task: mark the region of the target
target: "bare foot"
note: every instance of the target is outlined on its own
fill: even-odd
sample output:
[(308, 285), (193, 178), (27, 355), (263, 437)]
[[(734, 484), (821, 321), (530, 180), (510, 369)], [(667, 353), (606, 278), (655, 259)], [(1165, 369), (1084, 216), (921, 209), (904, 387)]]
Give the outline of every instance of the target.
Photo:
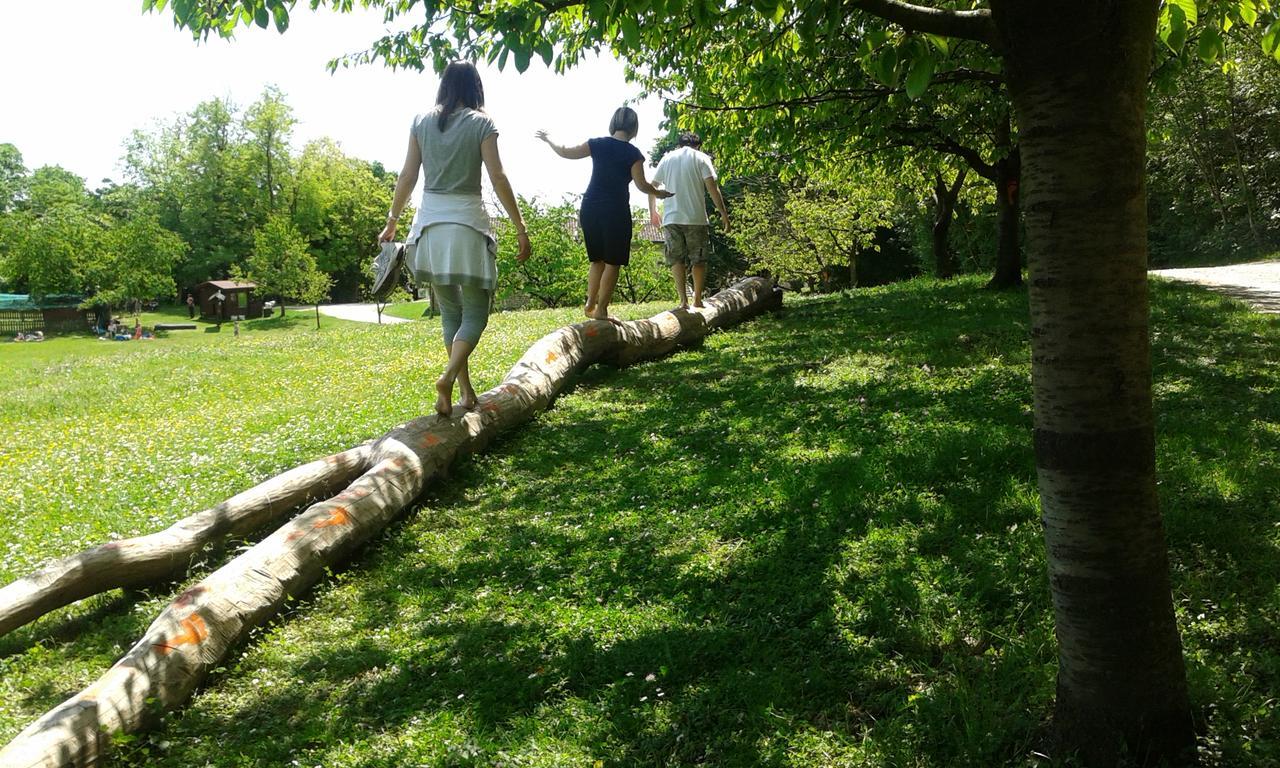
[(607, 320), (608, 318), (607, 310), (604, 310), (594, 306), (591, 310), (587, 311), (587, 316), (592, 319), (599, 320)]
[(694, 308), (704, 308), (705, 306), (701, 299), (696, 299), (693, 303)]
[(447, 418), (451, 416), (452, 410), (452, 400), (453, 382), (442, 377), (436, 381), (437, 399), (435, 405), (435, 411), (439, 416)]
[(588, 302), (584, 307), (584, 314), (590, 318), (594, 318), (594, 311), (597, 305), (593, 302)]
[(677, 310), (684, 311), (688, 310), (689, 305), (686, 303), (682, 303), (678, 305)]
[(458, 404), (463, 410), (474, 410), (478, 403), (478, 397), (474, 390), (467, 392), (463, 392)]

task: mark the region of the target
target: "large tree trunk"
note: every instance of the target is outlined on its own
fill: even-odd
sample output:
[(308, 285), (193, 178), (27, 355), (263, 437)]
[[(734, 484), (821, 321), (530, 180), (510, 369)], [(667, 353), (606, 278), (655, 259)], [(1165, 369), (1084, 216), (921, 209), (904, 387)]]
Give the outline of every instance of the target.
[(955, 275), (956, 269), (954, 254), (949, 243), (949, 229), (953, 220), (955, 206), (968, 169), (960, 168), (953, 184), (948, 186), (940, 172), (936, 172), (933, 189), (934, 217), (932, 229), (932, 246), (935, 263), (935, 274), (940, 279), (949, 279)]
[(1147, 265), (1144, 120), (1146, 85), (1158, 3), (1114, 0), (1054, 0), (1036, 3), (993, 0), (993, 16), (1000, 30), (1021, 139), (1029, 264), (1036, 460), (1060, 659), (1054, 729), (1061, 754), (1076, 753), (1090, 766), (1115, 766), (1122, 755), (1146, 764), (1187, 759), (1194, 742), (1180, 641), (1174, 617), (1164, 536), (1156, 495), (1146, 272)]
[(391, 430), (369, 447), (369, 469), (335, 497), (316, 504), (179, 597), (164, 610), (135, 645), (104, 676), (33, 723), (0, 752), (0, 766), (26, 768), (87, 765), (96, 760), (111, 734), (139, 730), (151, 713), (180, 706), (228, 652), (278, 611), (288, 597), (308, 589), (330, 568), (365, 543), (420, 495), (428, 481), (442, 472), (458, 455), (477, 452), (498, 434), (544, 410), (575, 373), (595, 361), (623, 365), (657, 357), (703, 338), (714, 328), (728, 326), (780, 305), (781, 295), (768, 280), (751, 277), (709, 299), (706, 308), (678, 313), (664, 312), (648, 320), (619, 323), (592, 320), (563, 328), (534, 343), (499, 386), (483, 394), (475, 411), (459, 411), (452, 419), (420, 418)]

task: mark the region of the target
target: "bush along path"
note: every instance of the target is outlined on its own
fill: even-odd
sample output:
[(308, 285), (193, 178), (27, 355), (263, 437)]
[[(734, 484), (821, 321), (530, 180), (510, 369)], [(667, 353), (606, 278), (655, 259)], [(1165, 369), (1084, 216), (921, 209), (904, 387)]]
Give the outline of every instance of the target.
[[(99, 679), (34, 722), (0, 752), (0, 765), (15, 768), (88, 765), (96, 761), (113, 734), (139, 731), (157, 711), (178, 708), (229, 651), (279, 611), (289, 597), (310, 588), (330, 566), (339, 563), (404, 510), (457, 456), (477, 452), (498, 434), (547, 408), (575, 373), (596, 362), (622, 366), (663, 355), (704, 338), (713, 329), (730, 326), (781, 305), (781, 292), (765, 279), (748, 278), (714, 296), (702, 310), (662, 313), (649, 319), (619, 323), (592, 321), (564, 327), (537, 341), (514, 366), (500, 385), (481, 395), (477, 409), (443, 420), (432, 415), (400, 425), (372, 443), (288, 472), (191, 519), (214, 519), (215, 534), (225, 535), (233, 525), (224, 522), (228, 505), (261, 523), (264, 515), (284, 505), (270, 501), (286, 487), (294, 503), (359, 473), (339, 494), (314, 504), (259, 543), (174, 599), (123, 657)], [(24, 582), (41, 581), (52, 591), (73, 591), (49, 574), (61, 567), (76, 571), (75, 564), (111, 565), (113, 555), (100, 547), (52, 565)], [(115, 586), (105, 579), (96, 590), (82, 584), (73, 597), (28, 610), (24, 622), (55, 606)], [(188, 548), (205, 546), (216, 536), (189, 537)], [(173, 558), (186, 563), (193, 551), (184, 550)], [(173, 567), (155, 571), (163, 578), (173, 578)], [(97, 584), (94, 573), (85, 573), (79, 580)]]

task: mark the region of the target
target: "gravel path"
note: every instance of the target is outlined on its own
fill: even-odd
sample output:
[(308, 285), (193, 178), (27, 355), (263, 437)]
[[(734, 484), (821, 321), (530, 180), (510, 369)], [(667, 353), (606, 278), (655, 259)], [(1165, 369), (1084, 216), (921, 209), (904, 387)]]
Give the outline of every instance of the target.
[[(341, 319), (360, 322), (378, 323), (378, 315), (376, 305), (372, 303), (359, 303), (355, 304), (344, 304), (320, 305), (321, 314)], [(392, 316), (384, 313), (381, 320), (382, 324), (389, 324), (409, 322), (412, 321)]]
[(1210, 289), (1242, 300), (1254, 307), (1258, 312), (1280, 314), (1280, 260), (1217, 267), (1152, 270), (1150, 274), (1169, 279), (1196, 283)]

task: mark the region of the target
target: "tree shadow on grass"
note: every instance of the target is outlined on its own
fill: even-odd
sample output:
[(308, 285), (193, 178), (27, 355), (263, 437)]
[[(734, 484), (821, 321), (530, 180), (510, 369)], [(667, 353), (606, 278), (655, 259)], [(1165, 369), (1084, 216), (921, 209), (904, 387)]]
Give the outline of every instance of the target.
[[(488, 765), (817, 765), (836, 764), (983, 766), (1024, 764), (1052, 705), (1054, 646), (1034, 488), (1024, 296), (978, 293), (965, 283), (807, 301), (709, 340), (703, 349), (623, 371), (589, 370), (552, 413), (498, 443), (427, 494), (420, 510), (385, 536), (331, 587), (326, 587), (272, 631), (161, 735), (139, 747), (154, 764), (257, 763)], [(1235, 677), (1215, 671), (1232, 643), (1273, 644), (1258, 632), (1276, 617), (1274, 537), (1246, 536), (1244, 528), (1277, 519), (1267, 466), (1240, 460), (1242, 420), (1256, 449), (1273, 448), (1274, 408), (1248, 400), (1269, 377), (1203, 369), (1204, 351), (1244, 343), (1257, 327), (1199, 334), (1200, 315), (1184, 316), (1186, 296), (1156, 292), (1156, 327), (1180, 327), (1178, 347), (1156, 345), (1158, 382), (1188, 380), (1157, 395), (1163, 413), (1197, 412), (1161, 421), (1162, 501), (1170, 512), (1175, 588), (1184, 601), (1230, 598), (1243, 617), (1202, 637), (1196, 623), (1186, 631), (1202, 697), (1242, 679), (1265, 687), (1276, 653)], [(1247, 565), (1230, 580), (1219, 580), (1195, 554), (1215, 526), (1230, 534), (1212, 547)], [(1231, 466), (1236, 495), (1199, 498), (1206, 455)], [(249, 677), (270, 672), (272, 687), (246, 692)], [(1246, 735), (1270, 734), (1274, 715)], [(1220, 744), (1229, 760), (1243, 742)]]

